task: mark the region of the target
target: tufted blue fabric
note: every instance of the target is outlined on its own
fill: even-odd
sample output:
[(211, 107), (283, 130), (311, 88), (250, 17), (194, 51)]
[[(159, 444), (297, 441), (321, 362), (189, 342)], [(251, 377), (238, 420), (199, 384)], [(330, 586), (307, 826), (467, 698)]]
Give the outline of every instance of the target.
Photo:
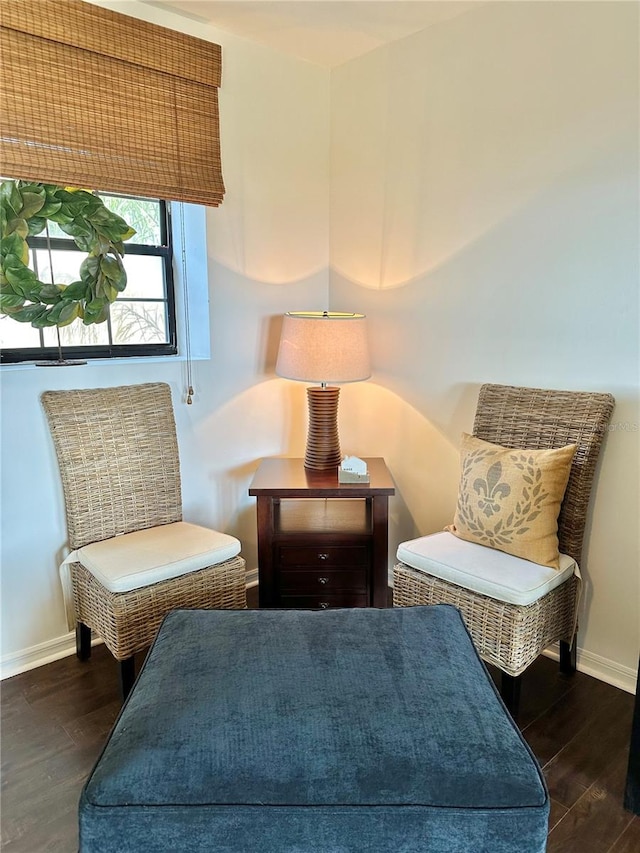
[(500, 700), (455, 608), (443, 606), (323, 611), (175, 611), (166, 618), (138, 680), (83, 791), (80, 804), (81, 853), (211, 851), (215, 853), (423, 853), (544, 853), (549, 804), (540, 770)]

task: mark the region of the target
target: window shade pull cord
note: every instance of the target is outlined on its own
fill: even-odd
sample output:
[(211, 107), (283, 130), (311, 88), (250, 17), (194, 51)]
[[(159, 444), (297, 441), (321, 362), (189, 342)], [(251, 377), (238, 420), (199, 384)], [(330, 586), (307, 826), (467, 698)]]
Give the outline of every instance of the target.
[(182, 276), (183, 297), (185, 332), (186, 375), (187, 385), (186, 405), (191, 405), (193, 401), (194, 390), (192, 383), (192, 366), (191, 355), (190, 332), (189, 292), (188, 283), (188, 277), (185, 234), (185, 227), (184, 204), (180, 203), (180, 228), (181, 250)]

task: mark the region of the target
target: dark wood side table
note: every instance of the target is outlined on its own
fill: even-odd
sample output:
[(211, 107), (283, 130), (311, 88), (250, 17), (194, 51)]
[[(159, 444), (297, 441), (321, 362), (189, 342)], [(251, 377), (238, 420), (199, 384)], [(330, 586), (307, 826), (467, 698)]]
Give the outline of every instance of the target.
[(369, 484), (338, 484), (337, 471), (319, 472), (305, 469), (300, 458), (270, 458), (262, 461), (249, 488), (249, 494), (257, 498), (259, 585), (259, 607), (325, 608), (342, 607), (386, 607), (388, 595), (388, 498), (395, 493), (394, 483), (382, 457), (366, 459), (370, 477)]

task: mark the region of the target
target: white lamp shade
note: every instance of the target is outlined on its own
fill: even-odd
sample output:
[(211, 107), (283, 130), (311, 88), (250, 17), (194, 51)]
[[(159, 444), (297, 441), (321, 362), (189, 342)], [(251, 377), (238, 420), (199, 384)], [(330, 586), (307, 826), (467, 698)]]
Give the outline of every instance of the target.
[(291, 312), (284, 315), (279, 351), (276, 366), (276, 374), (285, 378), (310, 382), (333, 383), (345, 383), (368, 379), (371, 374), (365, 315), (333, 312)]

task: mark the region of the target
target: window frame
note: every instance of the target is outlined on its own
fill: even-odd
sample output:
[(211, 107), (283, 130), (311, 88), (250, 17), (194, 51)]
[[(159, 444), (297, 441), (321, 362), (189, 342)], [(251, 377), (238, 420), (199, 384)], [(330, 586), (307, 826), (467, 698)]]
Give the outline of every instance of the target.
[[(161, 246), (125, 243), (125, 255), (136, 255), (160, 257), (163, 263), (165, 290), (165, 312), (168, 341), (161, 343), (120, 344), (72, 346), (62, 345), (63, 358), (67, 360), (89, 360), (146, 357), (176, 356), (178, 352), (177, 335), (177, 313), (174, 268), (174, 245), (170, 203), (163, 199), (152, 199), (160, 204), (160, 232)], [(16, 364), (34, 362), (58, 361), (59, 355), (58, 346), (0, 348), (0, 364)], [(49, 242), (52, 250), (76, 251), (82, 254), (72, 238), (49, 237)], [(47, 237), (37, 235), (27, 238), (29, 250), (48, 248)], [(160, 300), (138, 297), (126, 298), (126, 290), (118, 298), (130, 302), (156, 302)], [(120, 196), (135, 200), (150, 201), (146, 198), (116, 193), (99, 192), (99, 196)], [(110, 317), (105, 322), (110, 324)]]

